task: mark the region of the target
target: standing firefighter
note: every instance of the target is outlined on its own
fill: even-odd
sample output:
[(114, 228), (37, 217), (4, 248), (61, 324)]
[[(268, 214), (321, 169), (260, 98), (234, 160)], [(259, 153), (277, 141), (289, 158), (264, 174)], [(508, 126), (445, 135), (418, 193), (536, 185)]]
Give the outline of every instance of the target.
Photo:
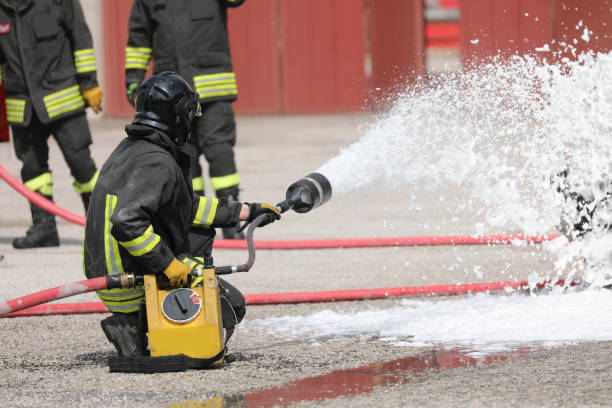
[[(152, 58), (154, 62), (154, 72), (176, 71), (196, 89), (202, 109), (203, 120), (196, 121), (192, 130), (194, 136), (187, 149), (191, 157), (191, 173), (193, 177), (193, 189), (197, 193), (204, 196), (204, 181), (199, 160), (201, 153), (205, 156), (209, 166), (210, 182), (218, 198), (238, 200), (239, 180), (233, 150), (236, 139), (236, 127), (231, 102), (237, 99), (237, 87), (232, 65), (227, 27), (227, 8), (240, 6), (245, 0), (134, 0), (129, 23), (129, 37), (126, 49), (126, 85), (128, 98), (133, 105), (133, 91), (143, 80)], [(243, 239), (244, 235), (233, 228), (223, 228), (223, 237), (230, 239)]]
[[(91, 36), (78, 0), (0, 0), (0, 72), (5, 86), (7, 119), (12, 129), (16, 155), (23, 163), (21, 176), (25, 186), (52, 201), (52, 174), (48, 165), (49, 151), (47, 142), (50, 135), (54, 135), (74, 178), (74, 189), (81, 195), (86, 211), (97, 176), (97, 169), (89, 151), (92, 140), (84, 109), (89, 105), (96, 113), (101, 112), (102, 92), (96, 80), (96, 62)], [(60, 245), (54, 216), (30, 203), (33, 222), (25, 237), (15, 239), (12, 244), (16, 248), (28, 248)]]
[[(280, 213), (272, 206), (265, 204), (246, 204), (221, 198), (209, 198), (194, 194), (189, 173), (189, 155), (185, 152), (193, 117), (202, 116), (197, 95), (185, 80), (172, 72), (163, 72), (146, 79), (135, 91), (135, 104), (137, 112), (132, 123), (126, 127), (127, 136), (112, 153), (102, 168), (94, 191), (85, 229), (84, 250), (84, 269), (88, 279), (111, 274), (132, 273), (136, 275), (155, 274), (166, 277), (172, 287), (189, 285), (189, 272), (196, 266), (203, 267), (202, 258), (210, 256), (216, 227), (233, 227), (241, 221), (250, 221), (265, 212), (274, 215), (267, 223), (280, 219)], [(140, 303), (144, 298), (142, 286), (135, 289), (100, 290), (97, 294), (114, 314), (101, 322), (103, 331), (122, 356), (136, 356), (144, 353), (137, 340), (137, 326)], [(228, 340), (234, 326), (245, 315), (244, 299), (240, 292), (219, 278), (228, 302), (223, 302), (223, 321)]]

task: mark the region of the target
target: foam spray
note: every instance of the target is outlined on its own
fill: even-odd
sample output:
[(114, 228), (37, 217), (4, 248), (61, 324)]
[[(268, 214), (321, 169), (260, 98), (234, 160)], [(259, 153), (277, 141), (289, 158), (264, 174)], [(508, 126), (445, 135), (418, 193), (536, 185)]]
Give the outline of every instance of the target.
[[(395, 99), (390, 109), (364, 130), (356, 142), (342, 149), (339, 154), (317, 170), (330, 180), (335, 196), (370, 188), (417, 188), (441, 192), (450, 186), (463, 189), (483, 207), (483, 222), (492, 227), (520, 230), (529, 235), (554, 232), (565, 214), (576, 217), (576, 204), (559, 192), (557, 175), (570, 168), (569, 176), (563, 179), (576, 192), (596, 202), (604, 200), (609, 191), (612, 159), (612, 54), (586, 53), (571, 61), (549, 64), (537, 56), (516, 56), (506, 60), (494, 59), (477, 67), (442, 75), (426, 85), (410, 86)], [(603, 204), (597, 211), (598, 220), (593, 231), (584, 239), (552, 245), (558, 253), (557, 274), (569, 278), (578, 275), (590, 283), (605, 283), (611, 270), (610, 251), (612, 240), (606, 240), (607, 224), (612, 218)], [(463, 212), (466, 203), (449, 203), (450, 207)]]

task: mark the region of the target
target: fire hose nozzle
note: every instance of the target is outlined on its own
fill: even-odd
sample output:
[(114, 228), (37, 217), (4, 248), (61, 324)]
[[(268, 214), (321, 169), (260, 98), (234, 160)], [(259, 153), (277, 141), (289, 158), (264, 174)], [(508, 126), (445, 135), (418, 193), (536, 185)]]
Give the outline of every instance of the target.
[(329, 200), (332, 195), (332, 189), (331, 184), (325, 176), (319, 173), (312, 173), (292, 184), (287, 191), (285, 200), (277, 204), (277, 208), (282, 213), (292, 209), (299, 213), (304, 213), (320, 206)]

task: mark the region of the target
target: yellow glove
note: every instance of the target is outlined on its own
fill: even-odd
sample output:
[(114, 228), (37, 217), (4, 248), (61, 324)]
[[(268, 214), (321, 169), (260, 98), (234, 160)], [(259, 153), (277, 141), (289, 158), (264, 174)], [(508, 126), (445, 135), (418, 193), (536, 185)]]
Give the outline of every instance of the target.
[(94, 111), (95, 113), (99, 113), (102, 109), (102, 97), (103, 93), (100, 87), (97, 86), (92, 88), (83, 90), (82, 93), (88, 104)]
[(170, 282), (171, 286), (177, 287), (180, 286), (184, 286), (188, 283), (189, 279), (188, 275), (191, 271), (190, 267), (186, 264), (181, 262), (175, 258), (174, 258), (168, 266), (164, 271), (164, 273), (168, 278)]

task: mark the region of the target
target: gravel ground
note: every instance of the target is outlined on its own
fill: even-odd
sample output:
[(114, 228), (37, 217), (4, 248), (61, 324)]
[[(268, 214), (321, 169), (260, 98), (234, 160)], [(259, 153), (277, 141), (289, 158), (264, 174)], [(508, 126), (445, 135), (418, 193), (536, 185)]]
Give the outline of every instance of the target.
[[(549, 349), (522, 350), (476, 362), (462, 350), (438, 350), (410, 347), (393, 347), (374, 338), (281, 338), (266, 332), (240, 327), (228, 350), (236, 359), (231, 365), (213, 370), (148, 375), (110, 374), (105, 361), (115, 352), (98, 327), (103, 315), (62, 316), (0, 319), (0, 398), (10, 407), (102, 406), (121, 407), (184, 407), (207, 406), (243, 407), (290, 406), (306, 407), (435, 406), (609, 406), (612, 393), (609, 356), (612, 342), (587, 343)], [(247, 294), (261, 293), (442, 284), (526, 279), (532, 272), (544, 274), (552, 269), (552, 258), (538, 247), (467, 247), (387, 248), (284, 251), (258, 251), (255, 265), (249, 273), (231, 276), (227, 279)], [(358, 127), (372, 118), (356, 115), (239, 117), (236, 155), (242, 181), (242, 201), (279, 202), (289, 184), (317, 169), (356, 137)], [(421, 195), (416, 200), (425, 209), (414, 214), (405, 210), (410, 191), (373, 192), (335, 197), (328, 204), (308, 214), (288, 213), (281, 221), (256, 232), (256, 239), (358, 238), (421, 235), (473, 234), (475, 218), (469, 214), (449, 222), (443, 207), (433, 196)], [(1, 182), (2, 208), (0, 215), (0, 280), (0, 299), (7, 299), (82, 279), (81, 246), (82, 228), (59, 219), (61, 247), (18, 251), (11, 247), (12, 238), (23, 233), (31, 221), (25, 199)], [(321, 309), (352, 310), (373, 306), (382, 308), (396, 305), (397, 300), (249, 307), (246, 320), (293, 314), (309, 314)], [(74, 212), (82, 213), (80, 201), (72, 189), (69, 172), (56, 145), (52, 143), (51, 155), (56, 203)], [(93, 154), (99, 166), (123, 136), (124, 120), (91, 120), (94, 139)], [(16, 177), (21, 169), (10, 144), (0, 144), (0, 162)], [(242, 263), (247, 257), (246, 251), (218, 250), (214, 252), (216, 265)], [(95, 294), (84, 294), (65, 301), (97, 301)], [(461, 191), (445, 193), (461, 198)], [(510, 233), (515, 231), (487, 231), (491, 233)]]

